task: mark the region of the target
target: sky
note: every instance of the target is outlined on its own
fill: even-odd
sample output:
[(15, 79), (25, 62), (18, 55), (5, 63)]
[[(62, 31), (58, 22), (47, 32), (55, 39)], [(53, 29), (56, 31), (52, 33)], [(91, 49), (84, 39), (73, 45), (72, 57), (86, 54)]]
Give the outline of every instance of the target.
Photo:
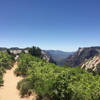
[(21, 47), (21, 48), (34, 46), (32, 45), (38, 46), (42, 49), (50, 49), (68, 51), (74, 51), (81, 47), (100, 46), (100, 0), (0, 0), (0, 47)]

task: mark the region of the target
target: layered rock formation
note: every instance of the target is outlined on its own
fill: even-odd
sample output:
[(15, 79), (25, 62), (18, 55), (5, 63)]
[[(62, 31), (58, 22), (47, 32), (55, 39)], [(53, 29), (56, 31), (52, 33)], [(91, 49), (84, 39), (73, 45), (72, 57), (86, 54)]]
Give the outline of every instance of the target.
[(88, 48), (79, 48), (79, 50), (72, 55), (67, 58), (66, 61), (66, 65), (68, 65), (74, 67), (78, 66), (85, 61), (85, 60), (100, 54), (100, 47), (92, 47)]

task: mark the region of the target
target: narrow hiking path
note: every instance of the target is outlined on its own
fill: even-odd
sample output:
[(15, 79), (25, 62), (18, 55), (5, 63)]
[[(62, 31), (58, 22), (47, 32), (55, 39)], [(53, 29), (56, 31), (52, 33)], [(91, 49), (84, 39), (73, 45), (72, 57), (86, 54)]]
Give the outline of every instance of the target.
[(36, 99), (32, 97), (34, 96), (30, 96), (29, 98), (20, 98), (19, 92), (16, 88), (17, 84), (22, 78), (21, 77), (17, 77), (14, 75), (14, 71), (17, 66), (17, 62), (16, 62), (11, 70), (7, 70), (5, 74), (3, 80), (4, 78), (4, 86), (2, 87), (0, 87), (0, 100), (34, 100)]

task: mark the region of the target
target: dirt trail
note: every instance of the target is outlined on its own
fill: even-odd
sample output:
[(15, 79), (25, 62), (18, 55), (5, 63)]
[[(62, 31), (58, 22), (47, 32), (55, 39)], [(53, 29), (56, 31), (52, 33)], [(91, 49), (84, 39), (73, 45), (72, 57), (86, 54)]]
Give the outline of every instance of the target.
[(11, 70), (7, 70), (4, 76), (4, 86), (0, 88), (0, 100), (36, 100), (31, 98), (33, 98), (33, 96), (28, 98), (20, 98), (19, 93), (19, 92), (16, 88), (17, 84), (22, 78), (21, 77), (17, 77), (14, 75), (14, 71), (17, 66), (17, 63), (15, 63), (13, 68)]

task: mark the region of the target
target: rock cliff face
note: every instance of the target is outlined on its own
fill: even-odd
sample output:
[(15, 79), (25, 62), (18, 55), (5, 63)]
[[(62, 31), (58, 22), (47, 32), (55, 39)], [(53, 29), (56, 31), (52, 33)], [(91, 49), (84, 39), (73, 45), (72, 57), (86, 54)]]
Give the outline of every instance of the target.
[(79, 48), (79, 50), (72, 55), (67, 58), (66, 61), (66, 65), (68, 65), (74, 67), (78, 66), (85, 61), (85, 60), (100, 54), (100, 47), (92, 47), (88, 48)]
[(41, 52), (42, 56), (42, 59), (48, 62), (50, 62), (50, 58), (46, 53), (46, 52), (42, 50)]
[(15, 54), (15, 55), (19, 54), (23, 52), (24, 53), (29, 53), (28, 49), (22, 49), (15, 47), (17, 48), (12, 48), (8, 49), (10, 53)]
[(11, 53), (15, 55), (19, 54), (23, 52), (25, 53), (29, 53), (27, 49), (22, 49), (15, 47), (17, 48), (8, 48), (10, 49), (6, 48), (2, 48), (1, 46), (0, 51), (3, 52), (7, 52), (7, 50), (10, 54)]
[(95, 72), (100, 73), (100, 55), (96, 56), (93, 56), (95, 57), (91, 58), (83, 63), (81, 67), (81, 68), (86, 70)]

